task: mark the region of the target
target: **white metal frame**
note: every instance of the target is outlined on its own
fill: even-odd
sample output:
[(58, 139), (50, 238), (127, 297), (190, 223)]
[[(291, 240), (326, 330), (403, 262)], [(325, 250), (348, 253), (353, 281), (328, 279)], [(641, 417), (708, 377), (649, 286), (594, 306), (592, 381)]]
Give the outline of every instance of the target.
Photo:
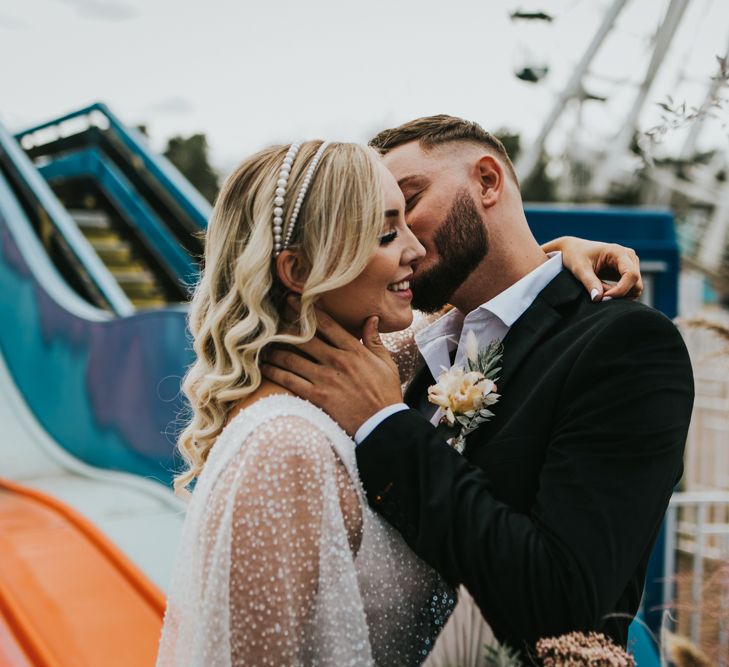
[[(677, 552), (683, 552), (692, 556), (690, 639), (695, 643), (700, 642), (702, 615), (699, 608), (704, 587), (705, 564), (708, 559), (729, 561), (729, 491), (697, 491), (677, 493), (671, 499), (666, 518), (666, 535), (664, 559), (663, 608), (670, 608), (674, 601)], [(725, 583), (721, 592), (722, 615), (719, 620), (719, 655), (717, 667), (727, 667), (729, 663), (729, 583)]]

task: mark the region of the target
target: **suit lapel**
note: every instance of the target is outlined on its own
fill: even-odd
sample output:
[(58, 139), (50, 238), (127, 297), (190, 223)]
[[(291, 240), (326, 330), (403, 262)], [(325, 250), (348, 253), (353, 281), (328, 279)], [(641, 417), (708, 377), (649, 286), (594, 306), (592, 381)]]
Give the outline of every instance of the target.
[[(582, 296), (585, 288), (567, 271), (562, 271), (539, 295), (523, 315), (513, 324), (504, 340), (504, 353), (502, 361), (502, 369), (497, 385), (499, 394), (508, 393), (508, 385), (531, 351), (548, 336), (549, 332), (563, 319), (566, 305), (575, 301)], [(493, 409), (497, 416), (477, 429), (467, 438), (467, 453), (474, 447), (485, 444), (490, 441), (501, 420), (498, 402)]]
[(504, 389), (529, 353), (563, 317), (560, 307), (580, 297), (584, 288), (568, 271), (563, 270), (537, 297), (530, 307), (512, 326), (504, 340), (504, 354), (501, 374), (497, 384), (499, 393), (503, 393)]
[[(504, 340), (504, 353), (500, 377), (497, 383), (499, 393), (504, 393), (504, 389), (529, 353), (562, 318), (561, 307), (583, 296), (584, 288), (569, 271), (563, 270), (556, 278), (545, 287), (525, 313), (513, 324)], [(427, 392), (428, 387), (434, 383), (434, 378), (425, 362), (408, 386), (403, 399), (412, 409), (420, 408), (422, 398)], [(485, 424), (471, 435), (468, 440), (480, 441), (479, 434), (484, 435), (490, 424)]]
[(505, 388), (528, 354), (539, 341), (561, 318), (558, 312), (547, 303), (538, 298), (527, 311), (513, 326), (503, 341), (504, 347), (501, 373), (497, 382), (498, 392), (503, 395)]
[(418, 409), (423, 395), (427, 393), (428, 387), (434, 383), (434, 379), (426, 363), (423, 363), (423, 365), (413, 378), (407, 388), (404, 395), (404, 400), (407, 405), (414, 409)]

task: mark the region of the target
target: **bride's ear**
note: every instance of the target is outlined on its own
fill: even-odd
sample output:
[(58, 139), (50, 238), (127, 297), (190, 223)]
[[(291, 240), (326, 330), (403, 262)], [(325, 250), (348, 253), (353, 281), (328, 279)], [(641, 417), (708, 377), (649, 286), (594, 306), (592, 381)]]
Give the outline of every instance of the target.
[(295, 251), (286, 249), (281, 252), (275, 261), (275, 265), (278, 277), (287, 290), (297, 294), (301, 294), (308, 275), (308, 270), (299, 253)]

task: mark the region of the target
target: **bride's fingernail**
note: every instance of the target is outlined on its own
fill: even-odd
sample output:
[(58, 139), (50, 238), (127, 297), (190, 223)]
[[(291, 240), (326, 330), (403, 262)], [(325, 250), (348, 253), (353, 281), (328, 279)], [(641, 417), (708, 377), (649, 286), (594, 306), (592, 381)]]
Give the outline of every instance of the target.
[(593, 300), (594, 302), (599, 293), (599, 291), (597, 288), (593, 288), (590, 294), (592, 302)]
[(609, 296), (604, 296), (602, 300), (603, 301), (607, 301), (612, 300), (613, 297)]

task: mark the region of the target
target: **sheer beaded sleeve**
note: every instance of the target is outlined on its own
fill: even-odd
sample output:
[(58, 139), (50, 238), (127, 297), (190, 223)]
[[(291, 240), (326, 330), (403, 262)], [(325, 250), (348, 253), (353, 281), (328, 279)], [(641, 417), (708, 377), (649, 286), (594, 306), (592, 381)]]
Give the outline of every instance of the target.
[(362, 523), (360, 499), (347, 471), (324, 434), (304, 418), (288, 415), (261, 424), (237, 447), (231, 441), (215, 443), (235, 451), (209, 462), (195, 490), (183, 536), (182, 555), (171, 590), (158, 663), (162, 667), (188, 665), (236, 665), (372, 664), (366, 619), (353, 561), (361, 539)]
[(383, 343), (390, 353), (399, 369), (401, 383), (405, 386), (414, 376), (419, 369), (423, 362), (418, 350), (415, 340), (416, 334), (448, 312), (453, 308), (449, 306), (433, 314), (426, 314), (415, 311), (412, 326), (402, 331), (382, 335)]

